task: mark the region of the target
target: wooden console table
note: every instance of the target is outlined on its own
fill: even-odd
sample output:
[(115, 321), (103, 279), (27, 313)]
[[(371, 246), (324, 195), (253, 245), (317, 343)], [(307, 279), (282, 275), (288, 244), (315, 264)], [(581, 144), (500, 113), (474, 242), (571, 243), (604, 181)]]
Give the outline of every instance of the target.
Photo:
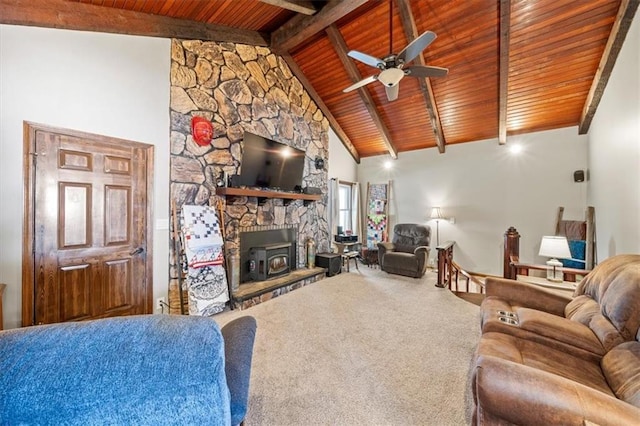
[(220, 187), (216, 189), (216, 194), (227, 197), (257, 197), (260, 204), (262, 204), (268, 199), (274, 198), (285, 200), (285, 205), (295, 200), (303, 199), (304, 205), (321, 199), (321, 194), (309, 194), (290, 192), (286, 192), (245, 188)]

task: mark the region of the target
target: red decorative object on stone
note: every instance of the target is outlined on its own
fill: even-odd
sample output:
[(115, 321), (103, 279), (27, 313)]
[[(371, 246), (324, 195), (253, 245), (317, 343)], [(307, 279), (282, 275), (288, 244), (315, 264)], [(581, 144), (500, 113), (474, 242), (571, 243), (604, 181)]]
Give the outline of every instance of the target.
[(200, 146), (204, 146), (209, 145), (213, 137), (213, 129), (212, 125), (210, 121), (203, 117), (197, 116), (193, 116), (191, 123), (191, 128), (193, 140)]

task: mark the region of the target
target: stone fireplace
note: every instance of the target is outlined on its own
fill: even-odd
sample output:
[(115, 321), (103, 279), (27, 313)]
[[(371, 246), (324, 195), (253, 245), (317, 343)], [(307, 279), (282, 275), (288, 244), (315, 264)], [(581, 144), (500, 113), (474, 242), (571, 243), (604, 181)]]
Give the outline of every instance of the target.
[[(271, 244), (291, 243), (289, 258), (290, 278), (294, 283), (276, 290), (283, 293), (317, 279), (304, 276), (304, 243), (308, 237), (314, 239), (318, 252), (328, 251), (330, 243), (327, 215), (327, 169), (315, 166), (317, 157), (328, 162), (328, 121), (299, 80), (295, 77), (284, 59), (265, 47), (194, 40), (173, 39), (171, 49), (171, 156), (170, 197), (178, 209), (185, 204), (209, 204), (221, 212), (225, 239), (225, 256), (242, 256), (252, 248), (243, 245), (241, 236), (247, 228), (256, 227), (259, 232), (295, 228), (295, 235), (268, 243), (256, 243), (251, 247), (261, 247)], [(238, 174), (242, 161), (244, 131), (260, 135), (302, 150), (306, 153), (302, 187), (320, 188), (322, 199), (310, 203), (272, 198), (265, 201), (251, 196), (224, 197), (216, 195), (216, 180), (222, 174), (231, 175)], [(190, 120), (196, 115), (212, 122), (214, 134), (210, 145), (202, 146), (195, 143), (191, 134)], [(173, 249), (175, 242), (171, 241), (172, 252), (169, 295), (172, 314), (180, 311), (177, 269)], [(257, 303), (256, 298), (274, 297), (276, 292), (265, 287), (259, 297), (245, 294), (233, 298), (244, 306)], [(267, 280), (270, 284), (285, 278), (279, 277)], [(281, 258), (272, 266), (283, 266)]]

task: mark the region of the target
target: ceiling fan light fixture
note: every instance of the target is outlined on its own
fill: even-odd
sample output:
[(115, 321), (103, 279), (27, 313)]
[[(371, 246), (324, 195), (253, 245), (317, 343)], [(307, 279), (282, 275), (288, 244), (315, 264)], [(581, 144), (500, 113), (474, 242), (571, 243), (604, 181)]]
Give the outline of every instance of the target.
[(379, 76), (378, 75), (378, 80), (384, 85), (388, 87), (394, 86), (399, 83), (399, 81), (403, 78), (405, 74), (402, 69), (394, 68), (390, 68), (381, 72)]

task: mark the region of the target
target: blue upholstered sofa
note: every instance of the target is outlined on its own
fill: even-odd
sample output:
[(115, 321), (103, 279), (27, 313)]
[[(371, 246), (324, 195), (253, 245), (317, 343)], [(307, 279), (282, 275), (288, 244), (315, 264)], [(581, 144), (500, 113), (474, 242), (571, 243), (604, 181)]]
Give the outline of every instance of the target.
[[(242, 317), (228, 324), (222, 333), (216, 322), (211, 318), (161, 315), (149, 315), (111, 318), (93, 321), (38, 326), (0, 332), (0, 424), (137, 424), (193, 424), (222, 425), (241, 423), (246, 412), (249, 377), (256, 321), (251, 317)], [(225, 363), (225, 351), (235, 360)]]

